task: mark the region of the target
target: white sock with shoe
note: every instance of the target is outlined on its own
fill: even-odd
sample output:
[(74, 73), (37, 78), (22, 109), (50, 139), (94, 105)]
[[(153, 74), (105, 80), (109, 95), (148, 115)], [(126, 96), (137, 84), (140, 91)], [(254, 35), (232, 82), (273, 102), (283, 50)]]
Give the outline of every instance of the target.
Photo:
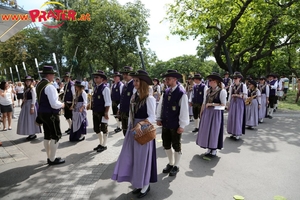
[(50, 158), (50, 140), (44, 140), (44, 145), (47, 156), (47, 158)]
[(55, 140), (51, 139), (50, 144), (50, 154), (49, 158), (52, 163), (55, 159), (56, 157), (56, 152), (58, 148), (58, 142)]
[(169, 165), (173, 166), (174, 164), (174, 153), (172, 149), (173, 148), (166, 150), (165, 151), (169, 161)]

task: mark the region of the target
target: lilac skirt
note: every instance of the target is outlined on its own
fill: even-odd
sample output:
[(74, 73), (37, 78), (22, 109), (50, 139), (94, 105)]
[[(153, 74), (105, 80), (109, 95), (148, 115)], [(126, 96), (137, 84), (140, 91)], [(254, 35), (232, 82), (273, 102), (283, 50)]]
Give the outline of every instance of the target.
[[(157, 166), (156, 159), (157, 161), (156, 154), (156, 142), (157, 141), (153, 140), (143, 145), (141, 145), (134, 140), (134, 135), (131, 130), (133, 126), (129, 125), (127, 131), (121, 151), (113, 172), (112, 179), (118, 182), (130, 182), (134, 188), (142, 188), (150, 183), (157, 182)], [(144, 119), (134, 119), (134, 126), (140, 121)]]

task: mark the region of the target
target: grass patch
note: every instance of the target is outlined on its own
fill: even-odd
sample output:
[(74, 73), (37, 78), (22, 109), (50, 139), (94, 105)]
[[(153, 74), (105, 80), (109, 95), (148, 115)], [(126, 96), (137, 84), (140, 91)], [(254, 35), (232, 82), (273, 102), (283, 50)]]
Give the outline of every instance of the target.
[(289, 110), (300, 111), (300, 99), (299, 97), (298, 103), (295, 103), (297, 91), (294, 91), (290, 90), (287, 92), (287, 96), (286, 100), (282, 101), (279, 101), (278, 108), (284, 110)]

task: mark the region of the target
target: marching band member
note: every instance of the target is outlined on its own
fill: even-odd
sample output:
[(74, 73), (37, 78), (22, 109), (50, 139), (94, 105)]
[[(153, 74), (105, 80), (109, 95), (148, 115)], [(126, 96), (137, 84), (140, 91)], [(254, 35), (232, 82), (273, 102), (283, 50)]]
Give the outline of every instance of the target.
[(261, 97), (261, 105), (259, 111), (259, 122), (262, 123), (264, 118), (266, 117), (267, 113), (267, 107), (269, 103), (269, 87), (266, 83), (266, 79), (264, 76), (259, 78), (260, 82), (258, 86), (259, 91), (260, 89)]
[(248, 129), (252, 129), (258, 125), (259, 117), (259, 110), (261, 106), (261, 95), (260, 90), (257, 89), (257, 85), (256, 81), (253, 80), (249, 80), (249, 86), (248, 93), (247, 97), (249, 97), (245, 100), (246, 108), (246, 127), (247, 125)]
[(48, 159), (47, 158), (48, 165), (55, 165), (65, 163), (65, 160), (60, 158), (61, 157), (56, 157), (56, 152), (58, 148), (58, 142), (62, 135), (61, 133), (59, 113), (60, 109), (64, 108), (64, 103), (58, 102), (58, 94), (56, 89), (52, 83), (53, 79), (54, 81), (55, 73), (52, 66), (44, 66), (42, 72), (40, 72), (44, 77), (38, 84), (36, 88), (37, 98), (39, 104), (38, 109), (38, 116), (36, 120), (37, 124), (43, 124), (44, 136), (44, 144)]
[(70, 72), (67, 72), (64, 76), (65, 85), (64, 86), (64, 101), (65, 105), (64, 110), (64, 116), (66, 120), (68, 123), (69, 127), (65, 132), (65, 133), (70, 134), (72, 123), (72, 110), (70, 109), (72, 105), (74, 97), (75, 97), (75, 91), (74, 84), (71, 80), (70, 76)]
[(267, 118), (268, 116), (271, 120), (272, 118), (273, 113), (275, 106), (275, 105), (277, 102), (277, 97), (276, 95), (278, 84), (277, 80), (275, 80), (275, 75), (271, 73), (267, 76), (268, 80), (268, 86), (270, 87), (269, 100), (269, 104)]
[(206, 85), (201, 82), (202, 79), (200, 74), (195, 74), (193, 78), (192, 78), (195, 84), (194, 83), (193, 89), (191, 93), (189, 101), (189, 105), (192, 106), (193, 110), (193, 115), (195, 122), (195, 127), (193, 131), (191, 132), (198, 132), (199, 130), (199, 117), (203, 101), (204, 97), (206, 96), (206, 92), (208, 88)]
[(155, 122), (155, 114), (156, 102), (153, 96), (149, 94), (149, 87), (152, 83), (152, 80), (144, 70), (139, 70), (135, 73), (130, 73), (130, 75), (134, 80), (134, 86), (137, 91), (133, 95), (131, 99), (130, 108), (129, 125), (120, 154), (113, 173), (112, 179), (121, 182), (130, 182), (135, 189), (131, 193), (137, 194), (139, 199), (146, 196), (150, 190), (150, 183), (157, 182), (156, 145), (155, 139), (143, 145), (139, 144), (134, 138), (138, 131), (136, 126), (139, 122), (142, 125)]
[(164, 170), (163, 168), (163, 173), (169, 173), (169, 176), (175, 176), (179, 171), (179, 163), (181, 156), (181, 136), (183, 132), (185, 127), (189, 124), (188, 101), (187, 95), (185, 93), (178, 84), (178, 79), (182, 79), (182, 75), (175, 70), (169, 70), (162, 76), (166, 78), (166, 83), (168, 88), (163, 96), (160, 101), (157, 110), (157, 125), (162, 127), (162, 134), (163, 146), (167, 155), (169, 162)]
[(75, 81), (74, 88), (75, 86), (75, 91), (76, 95), (75, 96), (74, 103), (71, 108), (72, 112), (73, 112), (72, 117), (72, 125), (70, 134), (69, 139), (71, 141), (83, 141), (85, 138), (86, 132), (86, 128), (88, 124), (87, 117), (86, 106), (87, 108), (87, 94), (85, 91), (85, 83), (80, 81)]
[(227, 93), (225, 89), (224, 90), (221, 84), (223, 80), (219, 74), (213, 72), (211, 75), (207, 76), (209, 83), (209, 88), (204, 97), (200, 117), (201, 119), (196, 144), (203, 148), (208, 149), (204, 156), (212, 157), (216, 156), (217, 149), (223, 149), (223, 136), (224, 110), (226, 105), (226, 101)]
[(131, 97), (136, 90), (135, 88), (134, 90), (133, 80), (131, 76), (128, 74), (131, 72), (133, 72), (133, 68), (129, 66), (125, 66), (122, 72), (120, 72), (123, 76), (123, 77), (126, 82), (124, 86), (122, 91), (121, 98), (119, 106), (119, 114), (121, 118), (123, 133), (124, 137), (126, 133), (127, 132), (128, 122), (129, 113), (130, 101)]
[(111, 103), (110, 90), (105, 83), (107, 79), (107, 77), (103, 71), (99, 70), (91, 75), (95, 76), (93, 77), (96, 86), (95, 86), (92, 98), (92, 102), (93, 120), (94, 131), (98, 136), (99, 140), (99, 144), (94, 150), (98, 152), (101, 152), (107, 149), (106, 142), (107, 142), (108, 134), (108, 130), (107, 125), (109, 118), (108, 114)]
[(117, 116), (118, 112), (118, 107), (120, 103), (122, 91), (124, 84), (120, 81), (122, 75), (118, 72), (114, 72), (113, 77), (114, 82), (112, 85), (111, 91), (112, 107), (113, 115), (114, 115), (117, 122), (117, 128), (114, 130), (116, 134), (117, 133), (123, 130), (121, 128), (121, 121), (120, 116)]
[(229, 76), (230, 74), (227, 70), (224, 75), (223, 81), (224, 87), (227, 92), (227, 101), (228, 99), (229, 89), (232, 83), (231, 77), (230, 79)]
[(156, 104), (157, 106), (161, 95), (161, 88), (159, 84), (159, 80), (156, 78), (154, 78), (153, 81), (153, 85), (152, 87), (153, 91), (153, 95), (156, 100)]
[(234, 84), (230, 87), (229, 91), (228, 104), (227, 102), (228, 108), (228, 113), (227, 132), (232, 135), (230, 137), (234, 138), (239, 141), (240, 136), (245, 133), (245, 105), (244, 98), (246, 98), (248, 94), (247, 93), (247, 89), (246, 84), (241, 83), (241, 79), (244, 78), (240, 72), (235, 72), (233, 76)]
[[(188, 99), (191, 99), (191, 95), (193, 90), (194, 82), (191, 76), (189, 77), (188, 78), (186, 87), (185, 91), (186, 89), (186, 93), (188, 97)], [(191, 106), (189, 106), (189, 110), (190, 122), (193, 122), (194, 121), (193, 116), (193, 107)]]
[(36, 103), (36, 91), (32, 84), (33, 80), (34, 79), (30, 76), (26, 76), (24, 80), (25, 84), (24, 94), (23, 97), (23, 101), (21, 105), (21, 110), (17, 126), (17, 134), (22, 135), (28, 135), (27, 140), (31, 140), (37, 138), (36, 133), (41, 133), (41, 127), (36, 124), (35, 122), (37, 115), (37, 111), (35, 103)]

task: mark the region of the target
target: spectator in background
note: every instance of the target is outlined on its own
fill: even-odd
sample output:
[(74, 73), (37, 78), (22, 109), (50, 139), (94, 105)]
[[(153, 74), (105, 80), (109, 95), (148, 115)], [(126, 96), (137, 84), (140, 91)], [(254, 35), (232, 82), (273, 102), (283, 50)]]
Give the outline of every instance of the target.
[(17, 95), (18, 105), (19, 108), (22, 103), (24, 91), (24, 87), (22, 83), (20, 82), (18, 82), (16, 88), (15, 86), (15, 90)]
[(1, 109), (3, 124), (3, 131), (5, 131), (7, 130), (6, 125), (6, 118), (8, 122), (8, 129), (11, 130), (11, 123), (13, 107), (14, 106), (12, 89), (11, 88), (7, 81), (2, 81), (0, 85), (0, 99)]
[(58, 93), (60, 93), (60, 79), (58, 78), (57, 77), (53, 83), (54, 87), (56, 88)]
[(89, 83), (85, 77), (82, 82), (82, 83), (84, 87), (84, 89), (87, 95), (89, 92)]
[(297, 91), (298, 89), (297, 94), (296, 101), (295, 102), (297, 103), (300, 96), (300, 78), (298, 78), (297, 85)]
[(283, 94), (284, 92), (283, 96), (283, 100), (286, 100), (288, 88), (289, 88), (289, 80), (284, 74), (283, 77), (281, 80), (282, 80), (283, 88)]

